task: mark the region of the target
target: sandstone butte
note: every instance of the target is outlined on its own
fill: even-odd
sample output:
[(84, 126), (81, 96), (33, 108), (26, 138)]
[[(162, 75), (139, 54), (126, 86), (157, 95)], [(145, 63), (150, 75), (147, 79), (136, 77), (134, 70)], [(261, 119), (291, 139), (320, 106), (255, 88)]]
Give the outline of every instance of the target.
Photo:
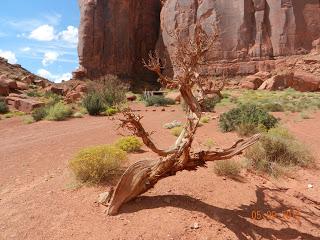
[(152, 78), (152, 74), (143, 68), (142, 59), (146, 59), (149, 51), (158, 50), (166, 61), (168, 70), (173, 69), (170, 65), (170, 57), (174, 52), (177, 44), (176, 39), (172, 38), (172, 33), (178, 31), (187, 39), (192, 36), (195, 23), (200, 23), (209, 35), (215, 27), (219, 32), (219, 39), (209, 52), (206, 57), (209, 64), (204, 70), (207, 74), (218, 75), (227, 69), (229, 75), (246, 74), (253, 74), (259, 71), (268, 71), (274, 67), (274, 59), (278, 57), (309, 53), (312, 49), (313, 45), (320, 41), (320, 0), (169, 0), (162, 6), (159, 0), (79, 0), (81, 15), (78, 50), (80, 63), (79, 69), (75, 72), (75, 76), (98, 77), (108, 74), (115, 74), (125, 78), (145, 81)]

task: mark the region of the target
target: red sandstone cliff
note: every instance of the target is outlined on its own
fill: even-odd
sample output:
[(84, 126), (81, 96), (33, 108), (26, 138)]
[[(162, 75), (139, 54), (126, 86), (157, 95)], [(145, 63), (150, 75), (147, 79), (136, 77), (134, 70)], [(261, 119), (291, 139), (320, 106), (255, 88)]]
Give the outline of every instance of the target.
[[(216, 49), (212, 48), (207, 57), (208, 61), (213, 60), (243, 61), (268, 59), (273, 57), (307, 53), (312, 49), (312, 42), (320, 37), (320, 0), (167, 0), (161, 12), (161, 34), (163, 38), (163, 43), (158, 44), (163, 51), (168, 50), (169, 56), (173, 53), (176, 46), (175, 38), (170, 37), (171, 33), (178, 31), (185, 35), (186, 39), (192, 37), (192, 30), (196, 22), (200, 22), (209, 34), (214, 25), (219, 31), (220, 35)], [(96, 76), (111, 73), (132, 77), (140, 77), (147, 76), (140, 59), (145, 58), (149, 50), (154, 50), (158, 38), (159, 26), (160, 0), (79, 0), (81, 12), (81, 18), (79, 42), (79, 54), (80, 64), (88, 76)], [(209, 67), (207, 72), (217, 71)]]

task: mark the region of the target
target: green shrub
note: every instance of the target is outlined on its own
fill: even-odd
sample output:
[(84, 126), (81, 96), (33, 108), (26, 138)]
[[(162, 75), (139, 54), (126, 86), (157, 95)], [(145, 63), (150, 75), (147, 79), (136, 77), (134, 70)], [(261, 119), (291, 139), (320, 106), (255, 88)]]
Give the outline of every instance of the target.
[(96, 183), (100, 183), (104, 181), (109, 179), (115, 175), (118, 174), (124, 161), (127, 160), (126, 152), (116, 147), (108, 145), (99, 146), (86, 148), (80, 151), (69, 163), (71, 169), (79, 180), (83, 182)]
[(241, 129), (241, 125), (247, 125), (251, 127), (249, 128), (255, 127), (262, 126), (268, 129), (275, 127), (278, 122), (276, 118), (264, 110), (257, 106), (252, 104), (248, 104), (246, 105), (242, 105), (236, 108), (231, 109), (229, 112), (223, 113), (220, 117), (219, 122), (219, 126), (222, 131), (227, 132), (233, 131), (240, 127)]
[(45, 101), (47, 106), (51, 106), (55, 105), (55, 104), (60, 102), (64, 100), (63, 99), (62, 96), (59, 95), (52, 92), (46, 92), (44, 95)]
[(211, 139), (207, 139), (203, 145), (207, 147), (209, 149), (207, 150), (211, 150), (216, 144), (215, 141)]
[(0, 114), (4, 114), (9, 112), (9, 109), (5, 101), (1, 99), (0, 100)]
[(257, 170), (267, 173), (274, 176), (279, 176), (284, 171), (291, 167), (296, 166), (300, 166), (305, 167), (313, 162), (313, 158), (306, 148), (293, 137), (286, 129), (278, 127), (279, 128), (274, 128), (263, 134), (259, 142), (248, 149), (245, 153), (245, 157), (252, 163), (252, 167)]
[(204, 99), (203, 103), (201, 105), (202, 111), (207, 112), (212, 112), (217, 104), (221, 101), (220, 97), (218, 96), (213, 97)]
[(48, 113), (46, 108), (44, 107), (40, 107), (42, 108), (38, 108), (33, 111), (31, 115), (32, 115), (32, 116), (35, 121), (39, 121), (45, 119)]
[(68, 106), (64, 104), (61, 102), (60, 102), (48, 108), (47, 113), (46, 119), (52, 121), (62, 121), (68, 118), (72, 115), (72, 109)]
[(120, 111), (117, 109), (112, 107), (108, 107), (105, 112), (105, 115), (108, 116), (112, 116), (118, 113)]
[(175, 103), (176, 102), (172, 99), (163, 97), (164, 96), (160, 96), (154, 95), (155, 96), (151, 96), (145, 99), (145, 105), (148, 106), (161, 106), (174, 105)]
[(142, 144), (140, 140), (137, 137), (133, 136), (126, 136), (128, 137), (123, 137), (118, 140), (115, 144), (115, 146), (126, 152), (130, 153), (131, 152), (136, 152), (140, 150), (142, 146)]
[(85, 107), (89, 114), (90, 115), (94, 116), (98, 115), (102, 112), (104, 111), (105, 107), (103, 101), (103, 100), (100, 94), (96, 92), (89, 92), (84, 98), (82, 102), (84, 107)]
[(124, 85), (122, 81), (119, 80), (117, 76), (111, 75), (107, 75), (103, 80), (103, 84), (99, 90), (98, 88), (98, 92), (102, 94), (101, 95), (106, 106), (107, 107), (113, 107), (122, 104), (126, 101), (126, 93), (127, 89)]
[(183, 128), (182, 126), (179, 127), (175, 127), (171, 129), (171, 134), (177, 137), (180, 136), (181, 132), (182, 134)]
[(26, 116), (23, 118), (23, 122), (26, 124), (31, 124), (35, 122), (34, 118), (31, 116)]
[(239, 175), (241, 171), (242, 167), (241, 163), (238, 162), (240, 161), (230, 160), (224, 160), (222, 161), (217, 161), (214, 166), (214, 172), (219, 176), (235, 177)]

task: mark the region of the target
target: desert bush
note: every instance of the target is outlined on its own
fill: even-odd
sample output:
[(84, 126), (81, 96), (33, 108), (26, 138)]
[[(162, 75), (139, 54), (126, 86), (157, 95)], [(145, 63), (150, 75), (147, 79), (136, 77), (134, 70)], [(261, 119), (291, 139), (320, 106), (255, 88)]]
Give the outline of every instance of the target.
[(31, 124), (35, 122), (34, 118), (31, 116), (26, 116), (23, 118), (23, 122), (26, 124)]
[(0, 114), (4, 114), (9, 112), (9, 109), (5, 101), (3, 100), (5, 99), (0, 99)]
[(122, 104), (126, 101), (126, 93), (127, 89), (123, 83), (117, 76), (112, 75), (108, 75), (103, 78), (103, 81), (101, 86), (100, 84), (100, 88), (97, 89), (97, 92), (101, 93), (102, 98), (106, 107), (113, 107)]
[(84, 107), (85, 107), (89, 114), (90, 115), (94, 116), (98, 115), (105, 110), (105, 106), (103, 102), (103, 100), (101, 96), (98, 92), (92, 91), (85, 96), (82, 102)]
[(106, 116), (112, 116), (118, 113), (120, 111), (116, 108), (112, 107), (108, 107), (105, 112), (104, 112)]
[(214, 172), (219, 176), (222, 176), (235, 177), (239, 175), (241, 171), (242, 167), (241, 163), (238, 162), (240, 161), (230, 160), (222, 160), (224, 161), (219, 161), (215, 162), (214, 168)]
[(126, 152), (116, 147), (108, 145), (102, 145), (100, 146), (90, 147), (82, 150), (69, 162), (69, 166), (79, 180), (83, 182), (94, 183), (100, 183), (111, 178), (115, 175), (119, 173), (122, 164), (127, 158)]
[(205, 124), (210, 122), (210, 117), (209, 116), (205, 116), (200, 119), (200, 123)]
[(115, 146), (126, 152), (130, 153), (131, 152), (136, 152), (140, 150), (142, 146), (141, 140), (134, 136), (126, 136), (128, 137), (123, 137), (118, 140), (115, 144)]
[(26, 92), (27, 96), (32, 97), (41, 97), (43, 94), (38, 91), (39, 90), (33, 89), (31, 91), (30, 89), (27, 93)]
[(55, 104), (60, 102), (63, 101), (63, 97), (59, 95), (52, 92), (46, 92), (43, 96), (47, 106), (51, 106), (55, 105)]
[(176, 102), (172, 99), (163, 97), (164, 96), (160, 96), (154, 95), (155, 96), (151, 96), (145, 99), (145, 105), (148, 106), (161, 106), (174, 105), (175, 103)]
[(211, 139), (208, 139), (202, 144), (208, 148), (208, 150), (211, 150), (216, 144), (216, 142), (215, 141)]
[(277, 127), (269, 130), (268, 132), (263, 134), (259, 142), (253, 146), (248, 149), (245, 153), (245, 157), (252, 163), (252, 167), (257, 170), (267, 173), (274, 176), (279, 176), (282, 172), (291, 167), (296, 166), (306, 167), (313, 162), (313, 158), (309, 151), (299, 142), (284, 128)]
[(49, 107), (48, 106), (46, 119), (52, 121), (62, 121), (66, 119), (72, 115), (72, 108), (66, 105), (61, 102), (59, 102), (52, 106)]
[(252, 104), (248, 104), (244, 105), (240, 105), (239, 107), (231, 109), (229, 112), (223, 113), (220, 117), (219, 122), (219, 126), (222, 131), (227, 132), (233, 131), (240, 127), (241, 128), (247, 125), (250, 128), (262, 126), (268, 129), (275, 127), (278, 122), (276, 118), (264, 110), (257, 106)]
[(220, 97), (218, 96), (213, 96), (215, 97), (205, 98), (204, 100), (201, 104), (202, 111), (207, 112), (212, 112), (217, 104), (221, 101)]
[(46, 117), (48, 113), (46, 108), (44, 107), (40, 107), (42, 108), (38, 108), (33, 111), (31, 115), (35, 121), (40, 121), (46, 118)]
[(167, 129), (172, 129), (173, 128), (182, 126), (182, 123), (179, 121), (175, 120), (169, 123), (164, 124), (164, 126), (163, 127)]
[(183, 127), (181, 126), (179, 127), (175, 127), (171, 129), (171, 134), (177, 137), (182, 133), (183, 129)]

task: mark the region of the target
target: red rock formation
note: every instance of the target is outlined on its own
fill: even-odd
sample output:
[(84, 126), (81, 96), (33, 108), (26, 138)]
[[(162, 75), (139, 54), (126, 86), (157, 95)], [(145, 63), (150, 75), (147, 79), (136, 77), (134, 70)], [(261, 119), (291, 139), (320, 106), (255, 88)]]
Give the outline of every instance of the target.
[[(81, 19), (79, 31), (79, 44), (78, 48), (80, 65), (80, 69), (87, 77), (98, 77), (107, 74), (116, 74), (125, 77), (133, 78), (137, 76), (141, 78), (146, 78), (151, 75), (142, 67), (142, 59), (147, 58), (149, 51), (154, 50), (158, 38), (160, 25), (159, 21), (160, 7), (160, 0), (129, 0), (125, 1), (113, 0), (79, 0), (81, 15)], [(77, 75), (81, 75), (78, 70)]]
[[(209, 0), (197, 1), (199, 0), (171, 0), (166, 2), (162, 10), (161, 19), (162, 35), (169, 54), (174, 53), (177, 43), (172, 34), (179, 32), (183, 39), (193, 38), (193, 31), (196, 22), (201, 24), (208, 34), (211, 34), (214, 27), (218, 28), (220, 35), (218, 41), (207, 56), (207, 61), (220, 59), (237, 60), (242, 61), (267, 59), (271, 57), (293, 55), (299, 53), (304, 53), (309, 52), (312, 48), (312, 42), (320, 37), (320, 4), (318, 0), (234, 0), (230, 1), (220, 0), (213, 1)], [(216, 74), (209, 71), (208, 74)]]

